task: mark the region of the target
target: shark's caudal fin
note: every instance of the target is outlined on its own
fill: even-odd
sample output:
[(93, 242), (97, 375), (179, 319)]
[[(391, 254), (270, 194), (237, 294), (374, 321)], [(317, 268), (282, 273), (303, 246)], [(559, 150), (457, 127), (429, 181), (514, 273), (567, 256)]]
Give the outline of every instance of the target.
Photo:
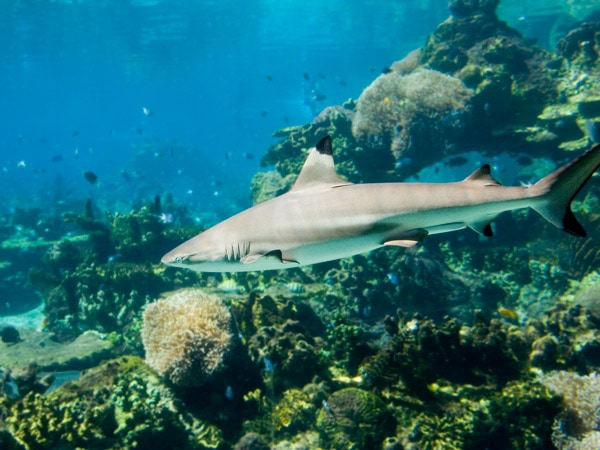
[(529, 188), (533, 197), (538, 197), (538, 201), (534, 202), (531, 207), (551, 223), (557, 227), (575, 236), (585, 237), (587, 233), (572, 213), (570, 205), (572, 200), (600, 165), (600, 145), (597, 145), (578, 158), (571, 161), (540, 180)]

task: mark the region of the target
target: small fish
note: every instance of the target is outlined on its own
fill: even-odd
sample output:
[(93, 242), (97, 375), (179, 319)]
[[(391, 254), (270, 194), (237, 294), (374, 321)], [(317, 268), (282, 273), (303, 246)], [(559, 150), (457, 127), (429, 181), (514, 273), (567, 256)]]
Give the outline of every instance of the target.
[(588, 119), (585, 122), (585, 130), (588, 138), (592, 143), (596, 144), (600, 143), (600, 124), (594, 120)]
[(74, 153), (74, 159), (78, 159), (79, 153), (79, 148), (75, 148)]
[(75, 130), (75, 131), (72, 132), (72, 136), (75, 137), (79, 136), (80, 133), (79, 132)]
[(335, 413), (331, 407), (327, 400), (323, 400), (322, 403), (324, 410), (329, 414), (335, 419), (336, 417)]
[(170, 224), (174, 222), (174, 217), (172, 214), (168, 213), (161, 213), (158, 217), (159, 222), (163, 224)]
[(445, 166), (450, 167), (456, 167), (464, 165), (469, 161), (467, 159), (461, 156), (457, 156), (448, 160), (445, 164)]
[(146, 107), (143, 107), (142, 110), (143, 114), (148, 117), (151, 117), (153, 115), (153, 111)]
[(247, 152), (243, 154), (244, 158), (250, 160), (254, 159), (254, 155), (251, 153)]
[(110, 255), (107, 260), (108, 263), (110, 264), (124, 260), (124, 255), (120, 253), (115, 253), (117, 254)]
[(398, 275), (395, 273), (391, 272), (387, 274), (387, 278), (393, 285), (398, 286), (400, 281)]
[[(237, 284), (235, 280), (231, 279), (226, 279), (217, 285), (217, 289), (225, 293), (240, 293), (241, 289), (241, 287)], [(219, 191), (214, 191), (217, 192)]]
[(384, 67), (381, 71), (382, 74), (388, 74), (392, 72), (392, 69), (389, 67)]
[(263, 358), (264, 368), (264, 369), (266, 373), (273, 373), (275, 369), (277, 364), (272, 362), (269, 358), (265, 357)]
[(234, 393), (232, 388), (231, 385), (228, 385), (226, 388), (225, 392), (225, 396), (228, 400), (232, 400), (234, 397)]
[(63, 158), (62, 154), (57, 154), (53, 156), (52, 155), (51, 162), (59, 162), (63, 160)]
[(266, 73), (265, 78), (266, 80), (271, 81), (273, 80), (273, 77), (271, 75), (267, 74)]
[(518, 314), (512, 309), (506, 307), (500, 306), (497, 308), (497, 312), (502, 316), (506, 318), (511, 320), (515, 320), (518, 319)]
[(26, 162), (24, 160), (20, 160), (22, 161), (17, 162), (17, 168), (22, 169), (26, 167)]
[(85, 171), (84, 173), (83, 171), (83, 176), (87, 182), (88, 181), (91, 184), (96, 184), (98, 180), (98, 179), (97, 175), (93, 172), (89, 171)]
[(268, 111), (266, 110), (262, 110), (260, 114), (263, 118), (267, 116), (268, 115)]
[(303, 78), (308, 81), (309, 79), (310, 81), (310, 78), (309, 74), (305, 72), (303, 75)]
[(285, 286), (288, 291), (293, 294), (297, 294), (305, 292), (305, 289), (303, 284), (298, 282), (290, 282), (285, 285)]
[(17, 400), (20, 396), (18, 385), (12, 377), (9, 370), (4, 370), (0, 369), (0, 389), (6, 396), (10, 400)]

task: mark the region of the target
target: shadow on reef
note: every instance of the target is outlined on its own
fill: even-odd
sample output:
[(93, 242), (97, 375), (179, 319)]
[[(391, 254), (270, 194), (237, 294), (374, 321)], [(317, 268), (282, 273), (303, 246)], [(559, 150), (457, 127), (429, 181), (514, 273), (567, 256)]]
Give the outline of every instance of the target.
[[(193, 227), (163, 219), (163, 203), (175, 206), (167, 195), (126, 214), (98, 214), (89, 200), (80, 214), (66, 213), (61, 220), (41, 220), (39, 211), (19, 211), (17, 220), (25, 226), (9, 247), (16, 261), (24, 245), (41, 258), (41, 266), (29, 271), (29, 282), (44, 293), (45, 328), (57, 343), (25, 333), (0, 344), (0, 355), (13, 354), (30, 344), (52, 348), (102, 340), (102, 364), (80, 373), (70, 361), (4, 366), (0, 372), (0, 447), (10, 449), (84, 448), (229, 449), (348, 448), (359, 449), (512, 449), (585, 448), (599, 439), (595, 421), (600, 404), (597, 371), (600, 366), (599, 189), (592, 185), (586, 198), (574, 205), (590, 226), (588, 239), (570, 238), (524, 210), (495, 221), (495, 238), (484, 240), (467, 231), (429, 238), (411, 250), (388, 249), (299, 269), (258, 273), (202, 274), (156, 265), (162, 254), (199, 231)], [(600, 114), (595, 92), (600, 85), (598, 56), (599, 28), (596, 23), (579, 24), (559, 42), (556, 55), (533, 46), (495, 16), (497, 0), (450, 1), (451, 17), (436, 29), (423, 48), (395, 63), (356, 99), (326, 109), (311, 123), (278, 131), (283, 140), (268, 151), (262, 162), (276, 169), (253, 177), (252, 194), (256, 203), (290, 188), (310, 146), (327, 133), (333, 137), (339, 173), (354, 181), (399, 181), (440, 158), (458, 155), (468, 145), (483, 146), (490, 155), (502, 148), (528, 157), (549, 156), (562, 161), (570, 151), (585, 148)], [(24, 235), (38, 227), (48, 228), (43, 246)], [(0, 221), (0, 236), (9, 239), (14, 228)]]

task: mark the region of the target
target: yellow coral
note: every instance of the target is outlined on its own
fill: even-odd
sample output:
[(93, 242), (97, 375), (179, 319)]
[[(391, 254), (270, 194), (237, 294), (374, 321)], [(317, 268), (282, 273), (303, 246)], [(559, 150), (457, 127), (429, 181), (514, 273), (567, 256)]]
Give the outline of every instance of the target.
[(146, 309), (143, 316), (142, 339), (146, 353), (146, 363), (163, 376), (180, 385), (196, 385), (201, 384), (222, 368), (224, 358), (231, 344), (231, 336), (230, 330), (231, 315), (229, 310), (218, 297), (209, 295), (198, 289), (187, 289), (150, 304)]

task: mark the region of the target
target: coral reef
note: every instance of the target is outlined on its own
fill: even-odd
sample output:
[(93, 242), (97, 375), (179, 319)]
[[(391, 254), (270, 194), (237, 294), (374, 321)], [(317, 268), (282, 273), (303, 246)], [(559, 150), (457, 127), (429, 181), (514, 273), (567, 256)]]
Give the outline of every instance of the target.
[(79, 380), (71, 382), (45, 396), (33, 392), (6, 409), (5, 429), (14, 439), (26, 448), (34, 450), (54, 448), (71, 449), (81, 448), (96, 449), (141, 448), (168, 449), (201, 449), (218, 448), (222, 439), (220, 431), (214, 426), (204, 422), (185, 410), (182, 404), (168, 387), (137, 357), (125, 357), (109, 361), (98, 367), (87, 371)]
[(393, 432), (395, 423), (392, 416), (379, 397), (368, 391), (356, 388), (350, 387), (335, 392), (324, 402), (317, 416), (316, 426), (320, 433), (325, 448), (356, 448), (360, 449), (379, 448), (385, 436)]
[(596, 448), (599, 441), (598, 428), (600, 405), (600, 378), (596, 372), (586, 376), (582, 376), (572, 372), (562, 371), (553, 371), (540, 376), (540, 382), (554, 392), (561, 395), (564, 402), (562, 411), (556, 416), (553, 426), (552, 443), (559, 449), (585, 449)]
[(208, 295), (198, 289), (186, 289), (152, 303), (146, 307), (143, 317), (143, 326), (141, 332), (147, 363), (163, 376), (175, 384), (183, 386), (201, 384), (223, 369), (224, 359), (231, 346), (232, 336), (230, 330), (231, 315), (228, 309), (218, 297)]
[(393, 70), (389, 73), (381, 75), (368, 87), (362, 93), (357, 101), (356, 112), (352, 125), (352, 132), (358, 144), (377, 154), (390, 150), (394, 158), (399, 163), (418, 159), (420, 164), (425, 165), (433, 162), (451, 151), (447, 149), (468, 129), (473, 91), (464, 86), (461, 80), (434, 70), (419, 69), (405, 75), (400, 74)]

